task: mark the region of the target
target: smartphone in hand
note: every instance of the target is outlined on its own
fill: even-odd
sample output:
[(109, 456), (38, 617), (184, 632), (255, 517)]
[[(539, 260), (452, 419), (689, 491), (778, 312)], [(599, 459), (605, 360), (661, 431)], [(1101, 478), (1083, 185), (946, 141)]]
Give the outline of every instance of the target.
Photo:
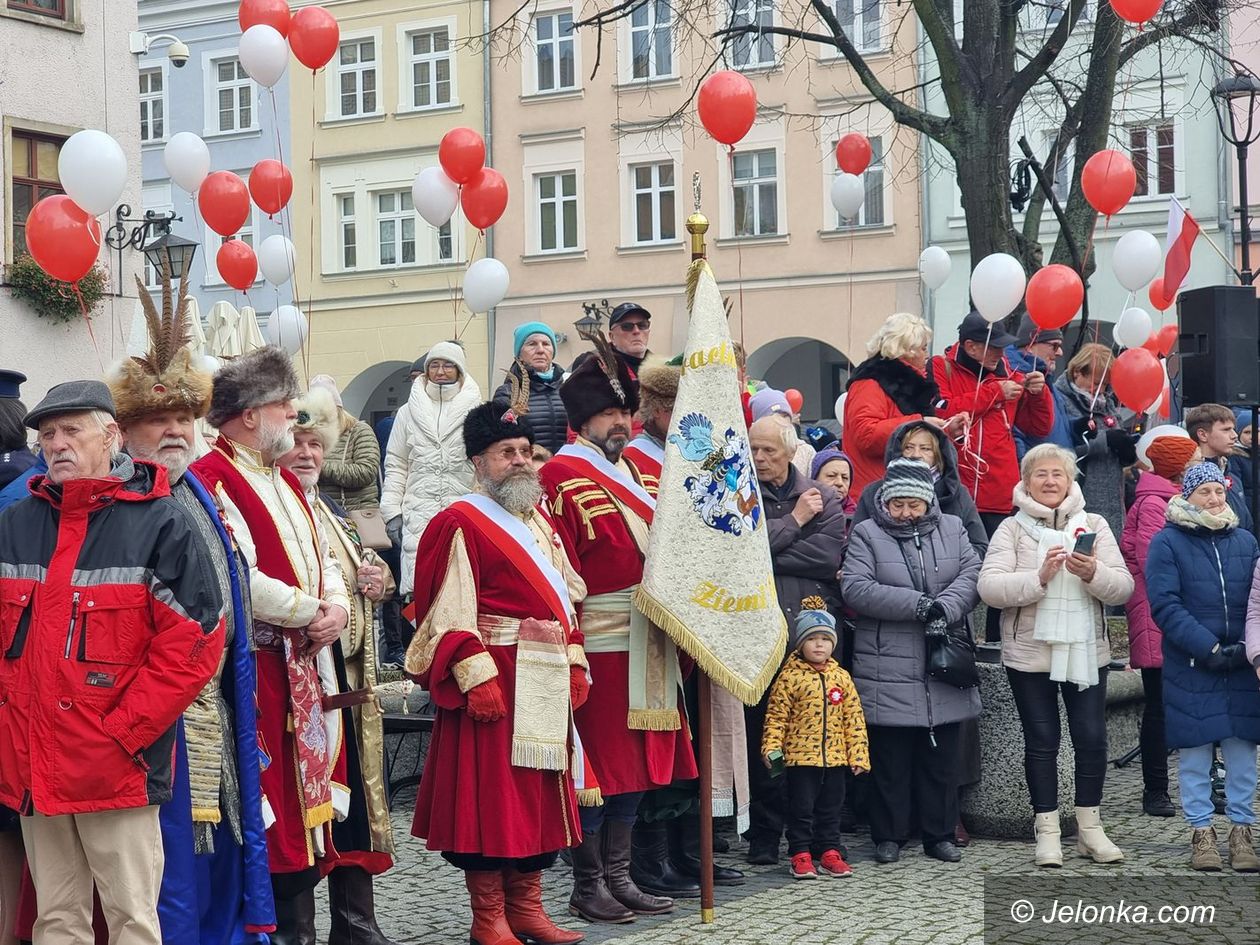
[(1096, 532), (1086, 532), (1078, 535), (1072, 552), (1088, 556), (1093, 555), (1096, 537)]

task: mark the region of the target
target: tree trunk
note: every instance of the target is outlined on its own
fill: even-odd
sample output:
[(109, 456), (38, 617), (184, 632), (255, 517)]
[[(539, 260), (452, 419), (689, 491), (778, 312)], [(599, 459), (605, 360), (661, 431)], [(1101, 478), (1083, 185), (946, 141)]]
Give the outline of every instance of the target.
[(956, 174), (967, 230), (972, 269), (986, 255), (1000, 252), (1009, 254), (1022, 261), (1027, 271), (1035, 271), (1040, 262), (1030, 257), (1028, 245), (1014, 227), (1010, 202), (1009, 124), (991, 109), (977, 104), (965, 131), (954, 138)]

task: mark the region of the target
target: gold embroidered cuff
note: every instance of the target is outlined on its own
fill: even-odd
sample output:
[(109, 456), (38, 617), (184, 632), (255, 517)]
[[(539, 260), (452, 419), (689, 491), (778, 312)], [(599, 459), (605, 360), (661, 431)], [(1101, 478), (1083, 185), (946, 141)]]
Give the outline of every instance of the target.
[(487, 652), (481, 652), (454, 664), (451, 668), (451, 673), (462, 693), (466, 693), (477, 686), (498, 676), (498, 670), (491, 655)]
[(581, 644), (569, 644), (566, 649), (568, 661), (570, 666), (576, 666), (589, 671), (589, 666), (584, 649)]

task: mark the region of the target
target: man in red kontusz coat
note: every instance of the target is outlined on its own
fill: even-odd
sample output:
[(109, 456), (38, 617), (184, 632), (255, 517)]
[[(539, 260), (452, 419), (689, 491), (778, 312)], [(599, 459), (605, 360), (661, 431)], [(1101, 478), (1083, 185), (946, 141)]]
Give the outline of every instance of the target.
[(418, 629), (406, 652), (405, 669), (428, 690), (438, 710), (418, 795), (412, 832), (464, 873), (474, 915), (471, 938), (475, 945), (515, 945), (522, 939), (546, 945), (570, 945), (584, 936), (555, 927), (541, 907), (541, 871), (553, 864), (559, 850), (582, 841), (569, 754), (581, 748), (571, 737), (570, 712), (581, 707), (588, 693), (587, 664), (573, 607), (586, 593), (541, 502), (542, 492), (531, 458), (533, 433), (517, 419), (521, 409), (485, 403), (469, 412), (462, 427), (465, 450), (474, 467), (478, 491), (457, 500), (433, 518), (419, 542), (414, 588)]
[(970, 415), (970, 423), (958, 445), (959, 475), (965, 488), (971, 493), (990, 537), (1002, 519), (1011, 514), (1013, 488), (1020, 479), (1014, 432), (1016, 427), (1032, 438), (1049, 436), (1054, 422), (1054, 398), (1041, 371), (1024, 374), (1011, 368), (1004, 355), (1004, 348), (1016, 340), (998, 324), (991, 326), (973, 309), (960, 324), (958, 343), (930, 360), (929, 375), (941, 391), (937, 416), (948, 418), (964, 412)]
[(656, 503), (636, 470), (620, 457), (631, 436), (631, 418), (639, 404), (638, 383), (606, 344), (570, 374), (560, 391), (576, 438), (543, 467), (541, 477), (560, 533), (589, 591), (581, 615), (592, 675), (591, 699), (574, 717), (602, 796), (582, 797), (583, 844), (574, 852), (575, 887), (569, 908), (591, 921), (625, 922), (637, 914), (656, 914), (673, 909), (672, 899), (645, 894), (630, 877), (631, 837), (642, 792), (696, 776), (695, 760), (682, 707), (678, 654), (671, 640), (633, 607), (631, 598), (642, 577), (648, 532)]

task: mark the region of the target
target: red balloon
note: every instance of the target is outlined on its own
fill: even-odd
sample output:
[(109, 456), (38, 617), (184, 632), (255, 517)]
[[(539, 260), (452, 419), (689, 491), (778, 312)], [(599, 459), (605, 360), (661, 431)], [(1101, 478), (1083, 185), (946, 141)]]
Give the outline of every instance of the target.
[(447, 132), (440, 141), (438, 154), (439, 162), (449, 178), (457, 184), (467, 184), (483, 169), (485, 162), (485, 146), (481, 135), (474, 130), (466, 127), (457, 127)]
[(1174, 299), (1166, 297), (1164, 291), (1164, 284), (1162, 276), (1154, 279), (1148, 289), (1148, 297), (1153, 307), (1157, 310), (1162, 312), (1168, 309), (1173, 303)]
[(289, 45), (295, 57), (304, 65), (313, 70), (318, 70), (328, 63), (336, 52), (340, 38), (339, 26), (334, 16), (323, 7), (303, 7), (292, 16), (288, 33)]
[(1111, 383), (1117, 397), (1121, 403), (1138, 413), (1145, 412), (1159, 399), (1163, 391), (1165, 374), (1157, 357), (1143, 347), (1126, 349), (1115, 360), (1111, 368)]
[(27, 216), (25, 227), (25, 238), (28, 251), (37, 264), (53, 279), (74, 283), (88, 273), (96, 262), (101, 246), (101, 230), (97, 220), (77, 205), (68, 195), (53, 195), (39, 200)]
[(793, 388), (785, 390), (783, 394), (794, 414), (799, 414), (803, 405), (803, 396), (799, 390)]
[(1179, 340), (1179, 327), (1175, 324), (1169, 324), (1162, 327), (1153, 334), (1157, 341), (1157, 353), (1163, 357), (1167, 357), (1176, 347)]
[(1102, 150), (1091, 156), (1082, 169), (1081, 186), (1087, 201), (1097, 211), (1109, 216), (1123, 208), (1132, 197), (1136, 188), (1136, 171), (1128, 156), (1117, 150)]
[(711, 136), (722, 144), (733, 145), (742, 139), (752, 126), (756, 116), (757, 102), (755, 90), (747, 77), (740, 73), (728, 70), (715, 73), (707, 78), (700, 87), (697, 102), (698, 113), (702, 123)]
[(217, 252), (216, 263), (219, 274), (228, 285), (243, 292), (254, 283), (257, 277), (258, 265), (254, 250), (241, 239), (229, 239), (224, 241)]
[(207, 225), (221, 236), (232, 236), (243, 226), (249, 216), (250, 198), (245, 182), (237, 175), (229, 171), (216, 171), (207, 176), (199, 188), (197, 197), (199, 210)]
[(484, 230), (494, 225), (502, 215), (508, 203), (508, 188), (505, 180), (500, 173), (492, 168), (482, 168), (461, 190), (461, 204), (466, 220), (479, 230)]
[(1162, 5), (1162, 0), (1110, 0), (1111, 6), (1118, 17), (1131, 23), (1140, 25), (1154, 17), (1159, 11)]
[(270, 215), (278, 213), (287, 205), (293, 193), (293, 179), (289, 169), (278, 160), (264, 159), (256, 164), (250, 173), (249, 182), (249, 191), (258, 207)]
[(869, 140), (865, 135), (851, 131), (840, 138), (836, 147), (837, 165), (845, 172), (854, 175), (860, 175), (865, 171), (871, 162), (873, 153)]
[(287, 36), (290, 27), (291, 13), (286, 0), (242, 0), (238, 12), (238, 20), (242, 33), (254, 25), (268, 25), (275, 29), (283, 36)]
[(1158, 331), (1153, 331), (1147, 340), (1143, 343), (1141, 347), (1157, 356), (1159, 355), (1159, 338)]
[(1060, 264), (1051, 264), (1037, 271), (1030, 279), (1026, 288), (1025, 303), (1031, 320), (1041, 329), (1049, 331), (1061, 328), (1072, 320), (1081, 307), (1084, 296), (1084, 286), (1077, 272), (1068, 266)]

